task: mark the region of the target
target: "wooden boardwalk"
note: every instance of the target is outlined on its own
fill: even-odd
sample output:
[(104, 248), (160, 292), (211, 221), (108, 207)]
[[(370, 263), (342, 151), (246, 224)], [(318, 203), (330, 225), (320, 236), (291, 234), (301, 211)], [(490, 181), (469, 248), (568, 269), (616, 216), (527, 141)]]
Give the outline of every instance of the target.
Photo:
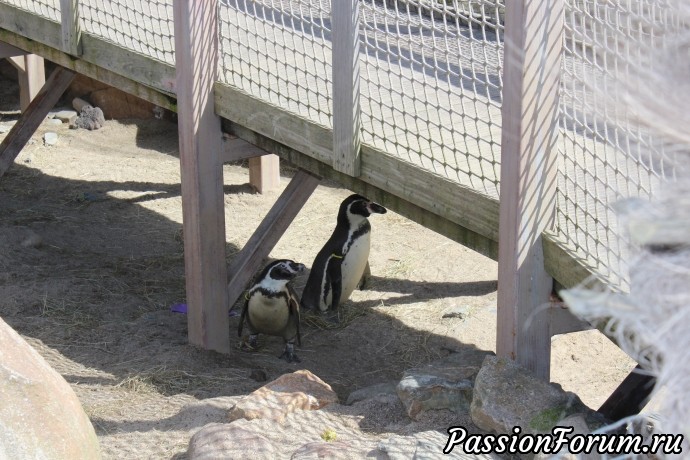
[[(496, 202), (499, 196), (501, 121), (502, 30), (488, 24), (485, 29), (419, 16), (404, 17), (375, 2), (361, 3), (360, 72), (362, 143), (430, 174), (418, 184), (437, 176), (444, 180), (443, 185), (455, 184)], [(221, 0), (220, 7), (221, 82), (287, 113), (292, 113), (326, 129), (332, 126), (330, 1), (268, 0), (259, 3), (248, 0)], [(562, 137), (557, 220), (562, 237), (583, 257), (587, 266), (605, 276), (619, 278), (625, 269), (615, 266), (624, 249), (616, 239), (619, 231), (611, 203), (623, 197), (650, 194), (660, 183), (648, 166), (616, 146), (626, 143), (602, 137), (596, 126), (567, 126)], [(174, 63), (172, 0), (119, 0), (110, 3), (107, 13), (98, 0), (80, 1), (83, 31), (159, 63), (168, 75)], [(59, 21), (59, 0), (0, 0), (0, 4), (12, 5), (55, 22)], [(487, 215), (479, 225), (467, 227), (496, 242), (497, 216)], [(578, 64), (573, 56), (564, 56), (566, 68)], [(403, 183), (398, 187), (411, 197), (416, 192)], [(294, 137), (290, 129), (276, 123), (273, 134), (282, 129)], [(325, 140), (320, 160), (326, 159), (329, 145)], [(460, 205), (455, 222), (464, 218)], [(441, 207), (453, 206), (451, 197)]]

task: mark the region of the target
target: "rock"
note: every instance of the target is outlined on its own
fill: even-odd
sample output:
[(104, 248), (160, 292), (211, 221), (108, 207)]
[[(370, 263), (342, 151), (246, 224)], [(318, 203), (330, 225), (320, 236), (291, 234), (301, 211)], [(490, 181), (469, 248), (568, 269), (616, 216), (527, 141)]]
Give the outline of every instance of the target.
[(470, 307), (466, 305), (461, 305), (463, 306), (458, 306), (452, 307), (446, 310), (442, 316), (444, 319), (448, 318), (452, 318), (465, 319), (468, 315), (470, 311)]
[(200, 430), (191, 438), (188, 450), (188, 456), (190, 460), (213, 459), (238, 459), (242, 458), (265, 459), (278, 458), (278, 452), (272, 443), (262, 435), (230, 424), (211, 423)]
[[(587, 435), (592, 431), (588, 425), (585, 414), (580, 414), (571, 415), (558, 422), (556, 425), (566, 427), (573, 427), (574, 431), (569, 435), (567, 435), (568, 439), (574, 435)], [(566, 446), (558, 452), (549, 454), (541, 453), (535, 455), (533, 460), (547, 460), (557, 454), (559, 459), (566, 460), (575, 460), (579, 459), (584, 460), (594, 460), (602, 457), (596, 453), (588, 454), (583, 453), (576, 455), (570, 454)]]
[(32, 247), (30, 248), (35, 248), (40, 246), (43, 241), (41, 236), (32, 231), (30, 231), (27, 237), (21, 242), (21, 246), (27, 248)]
[(0, 318), (0, 402), (0, 452), (0, 458), (7, 459), (100, 459), (98, 442), (95, 432), (79, 401), (69, 385), (58, 373), (51, 368), (43, 358)]
[(551, 429), (559, 421), (571, 414), (588, 410), (575, 394), (563, 391), (560, 386), (540, 380), (511, 360), (488, 356), (485, 361), (475, 380), (471, 411), (472, 421), (481, 429), (498, 433), (511, 433), (512, 427), (521, 426), (523, 433), (550, 433)]
[(463, 353), (453, 353), (445, 358), (422, 367), (406, 371), (397, 387), (397, 393), (406, 408), (409, 417), (415, 419), (421, 412), (430, 410), (447, 409), (457, 412), (468, 412), (472, 400), (473, 380), (479, 369), (479, 360), (487, 353), (473, 350)]
[(56, 118), (51, 118), (46, 121), (46, 124), (51, 126), (55, 126), (62, 125), (63, 123), (62, 121)]
[(334, 441), (330, 442), (312, 442), (305, 444), (293, 453), (290, 460), (316, 460), (323, 459), (346, 460), (356, 460), (365, 458), (369, 458), (370, 448), (355, 445), (351, 442)]
[(56, 144), (58, 140), (58, 136), (56, 133), (52, 132), (46, 132), (43, 137), (44, 143), (47, 146), (51, 146)]
[(72, 100), (72, 105), (75, 110), (79, 113), (81, 113), (84, 108), (88, 106), (91, 107), (91, 104), (86, 101), (85, 100), (78, 97)]
[(69, 123), (73, 121), (77, 118), (77, 112), (73, 110), (61, 110), (54, 113), (52, 118), (57, 119), (64, 123)]
[(287, 414), (299, 410), (316, 410), (338, 401), (337, 395), (329, 385), (307, 370), (300, 370), (290, 374), (286, 374), (258, 389), (240, 400), (230, 412), (229, 417), (231, 421), (243, 418), (249, 420), (257, 418), (266, 418), (282, 422)]
[(348, 396), (346, 405), (351, 405), (357, 402), (373, 398), (380, 395), (390, 395), (388, 394), (396, 395), (397, 382), (386, 382), (362, 388), (354, 391)]
[(455, 459), (470, 460), (468, 459), (489, 460), (493, 457), (487, 455), (468, 455), (463, 452), (461, 446), (457, 446), (448, 454), (443, 454), (443, 449), (448, 439), (448, 435), (435, 431), (419, 432), (412, 436), (406, 436), (394, 435), (378, 443), (378, 449), (386, 454), (390, 460), (432, 460)]
[(252, 369), (249, 374), (249, 378), (258, 382), (265, 382), (268, 378), (267, 374), (264, 370), (260, 369)]
[(97, 107), (85, 106), (82, 110), (79, 118), (74, 122), (73, 126), (80, 128), (89, 130), (93, 130), (101, 128), (105, 122), (105, 119), (103, 113), (100, 108)]
[(90, 99), (94, 106), (101, 108), (106, 119), (120, 119), (129, 118), (148, 119), (154, 116), (154, 110), (155, 105), (147, 101), (138, 98), (115, 88), (109, 88), (95, 91), (90, 94)]

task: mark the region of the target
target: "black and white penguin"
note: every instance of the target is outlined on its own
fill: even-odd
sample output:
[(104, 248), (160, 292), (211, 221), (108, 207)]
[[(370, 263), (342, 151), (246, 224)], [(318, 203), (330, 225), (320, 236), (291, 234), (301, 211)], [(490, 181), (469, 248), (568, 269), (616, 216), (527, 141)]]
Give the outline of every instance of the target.
[(245, 296), (246, 301), (240, 317), (238, 336), (242, 337), (242, 331), (246, 319), (247, 325), (250, 333), (248, 343), (243, 341), (243, 347), (254, 351), (257, 347), (257, 338), (259, 333), (282, 337), (285, 341), (285, 348), (283, 353), (279, 358), (284, 359), (288, 362), (300, 362), (294, 351), (295, 340), (301, 347), (299, 299), (289, 282), (305, 270), (305, 266), (292, 260), (282, 259), (273, 262), (266, 266)]
[(373, 213), (384, 214), (388, 211), (382, 206), (371, 201), (360, 195), (354, 194), (345, 199), (340, 205), (336, 227), (329, 239), (317, 255), (312, 266), (309, 278), (302, 294), (302, 308), (323, 312), (337, 309), (340, 304), (348, 299), (355, 288), (361, 283), (363, 276), (368, 268), (368, 260), (370, 249), (371, 226), (367, 218)]

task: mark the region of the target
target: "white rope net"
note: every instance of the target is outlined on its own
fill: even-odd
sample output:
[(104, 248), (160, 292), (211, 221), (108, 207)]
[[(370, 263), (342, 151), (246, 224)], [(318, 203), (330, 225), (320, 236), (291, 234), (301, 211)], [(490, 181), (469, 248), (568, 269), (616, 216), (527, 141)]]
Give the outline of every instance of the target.
[(2, 0), (2, 2), (32, 13), (49, 19), (56, 22), (60, 22), (61, 18), (60, 11), (60, 4), (59, 0)]

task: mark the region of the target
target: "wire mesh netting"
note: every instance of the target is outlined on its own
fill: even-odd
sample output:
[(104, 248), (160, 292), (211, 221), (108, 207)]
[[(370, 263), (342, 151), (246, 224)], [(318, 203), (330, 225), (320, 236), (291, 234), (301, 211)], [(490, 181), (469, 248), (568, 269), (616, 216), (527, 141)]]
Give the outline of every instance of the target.
[(82, 30), (110, 41), (139, 53), (167, 63), (174, 63), (174, 29), (172, 0), (84, 0), (79, 2)]
[(361, 70), (363, 141), (420, 166), (493, 197), (498, 196), (501, 123), (500, 119), (503, 22), (504, 12), (503, 1), (394, 0), (386, 2), (363, 0), (361, 4), (361, 47), (363, 56)]
[(2, 0), (2, 2), (11, 5), (57, 22), (61, 22), (60, 7), (60, 0)]
[(570, 0), (566, 8), (561, 103), (561, 124), (563, 137), (558, 185), (556, 231), (569, 245), (585, 257), (602, 279), (623, 288), (627, 288), (627, 270), (624, 263), (630, 245), (619, 225), (614, 208), (622, 199), (639, 197), (649, 198), (664, 180), (674, 175), (663, 142), (653, 136), (624, 104), (629, 84), (649, 63), (651, 48), (661, 46), (659, 32), (674, 23), (671, 11), (663, 0), (582, 1)]
[(332, 126), (332, 84), (330, 0), (222, 0), (220, 7), (220, 46), (221, 50), (220, 81), (241, 89), (249, 94), (294, 112), (328, 127)]

